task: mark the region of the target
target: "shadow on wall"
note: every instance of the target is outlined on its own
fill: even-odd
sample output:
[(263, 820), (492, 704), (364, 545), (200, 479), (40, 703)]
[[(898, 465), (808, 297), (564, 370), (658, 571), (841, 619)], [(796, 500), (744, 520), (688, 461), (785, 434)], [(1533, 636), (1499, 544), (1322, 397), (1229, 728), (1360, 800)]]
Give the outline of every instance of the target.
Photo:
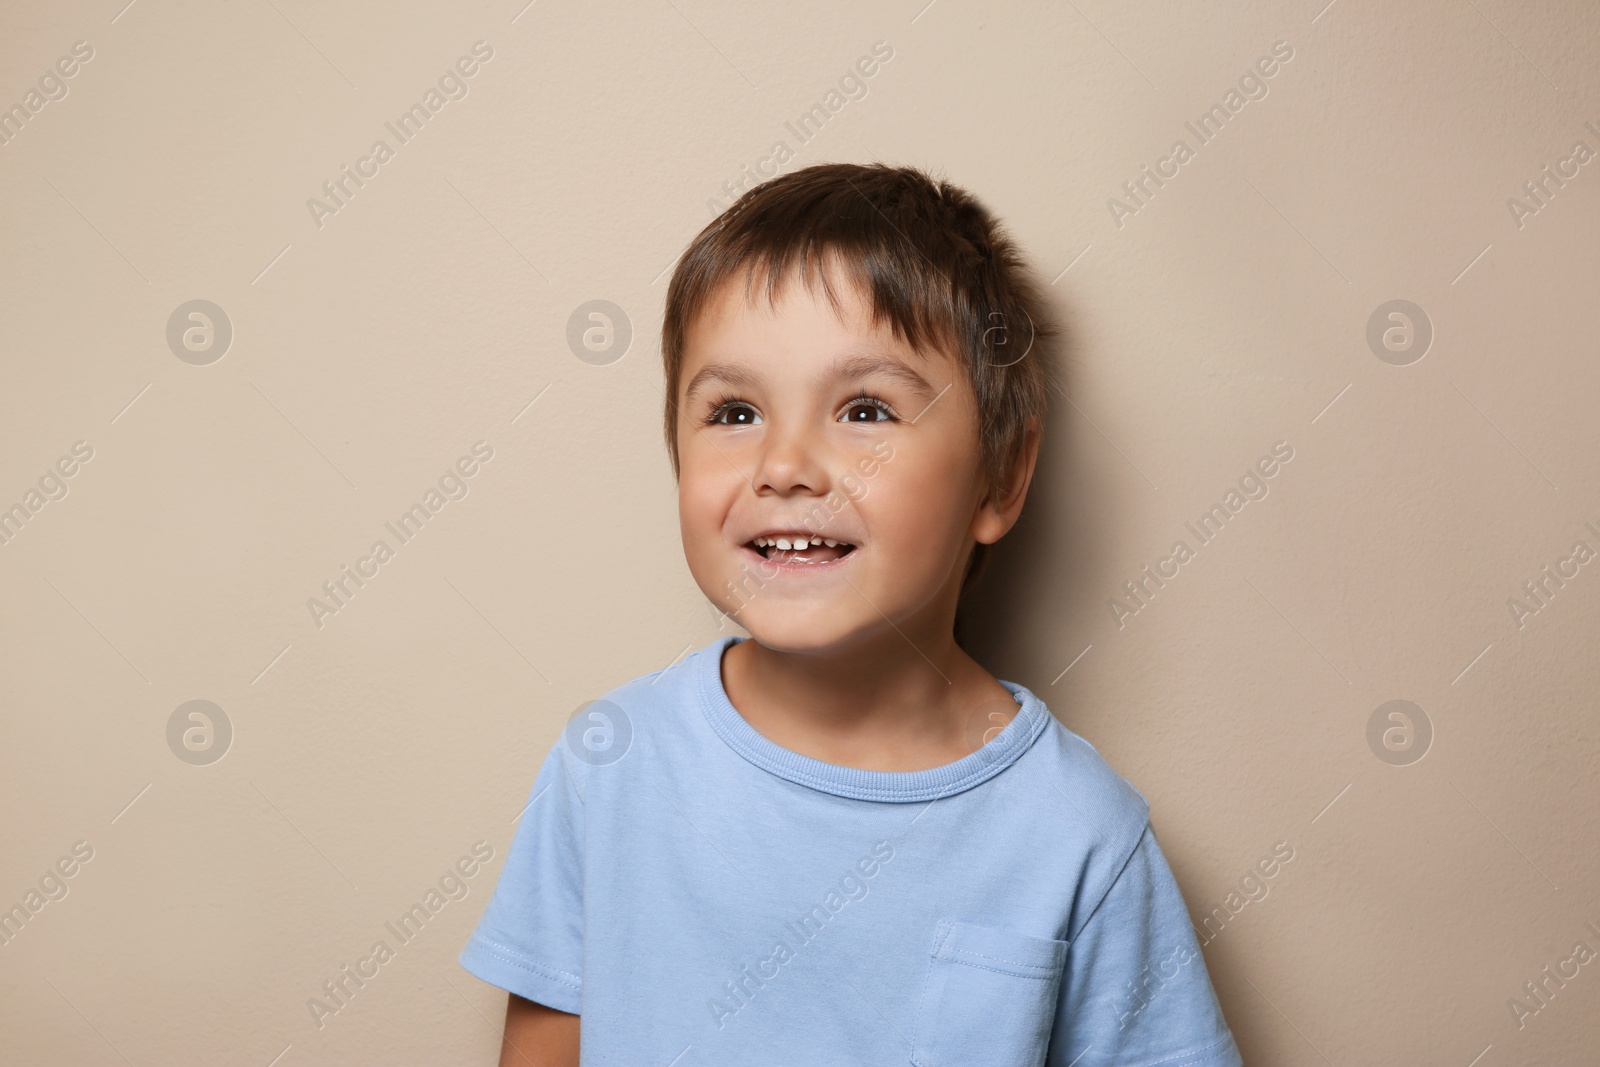
[[(1106, 509), (1122, 497), (1113, 480), (1121, 473), (1102, 461), (1100, 440), (1060, 391), (1050, 390), (1044, 434), (1029, 496), (1016, 526), (989, 550), (983, 572), (961, 601), (956, 636), (962, 647), (995, 676), (1022, 683), (1042, 698), (1061, 721), (1070, 724), (1063, 683), (1053, 688), (1050, 683), (1093, 638), (1095, 603), (1088, 577), (1105, 570), (1107, 532), (1116, 527)], [(1052, 309), (1061, 332), (1055, 343), (1053, 374), (1057, 385), (1071, 395), (1081, 355), (1075, 329), (1076, 312), (1062, 296), (1052, 293)]]
[[(1138, 475), (1075, 407), (1077, 373), (1086, 358), (1075, 335), (1073, 309), (1058, 296), (1054, 306), (1062, 329), (1055, 358), (1058, 383), (1067, 394), (1051, 390), (1044, 437), (1028, 499), (1016, 526), (991, 548), (984, 570), (961, 602), (956, 635), (961, 646), (996, 677), (1019, 682), (1041, 697), (1061, 724), (1083, 735), (1103, 753), (1112, 749), (1108, 720), (1082, 708), (1073, 695), (1090, 692), (1065, 671), (1086, 648), (1117, 640), (1106, 606), (1105, 576), (1115, 571), (1110, 549), (1113, 531), (1126, 528), (1123, 513)], [(1246, 1013), (1226, 994), (1239, 985), (1237, 966), (1203, 955), (1209, 977), (1249, 1064), (1249, 1036), (1238, 1024)], [(1205, 899), (1190, 872), (1200, 844), (1179, 839), (1162, 844), (1182, 896), (1193, 912)], [(1202, 948), (1215, 938), (1222, 920), (1212, 919), (1197, 934)], [(1287, 855), (1275, 852), (1279, 864), (1294, 858), (1294, 850), (1286, 841)], [(1105, 657), (1111, 650), (1095, 648), (1087, 655)], [(1099, 722), (1099, 729), (1084, 728), (1084, 722)], [(1256, 887), (1264, 899), (1265, 883)]]

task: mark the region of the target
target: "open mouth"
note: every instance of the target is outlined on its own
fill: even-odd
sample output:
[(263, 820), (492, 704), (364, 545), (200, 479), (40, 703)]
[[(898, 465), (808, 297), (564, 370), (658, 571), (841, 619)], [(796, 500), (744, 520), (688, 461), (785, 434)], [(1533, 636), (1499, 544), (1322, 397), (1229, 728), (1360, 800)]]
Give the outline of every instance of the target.
[(748, 542), (743, 546), (776, 563), (814, 565), (831, 563), (844, 558), (855, 550), (856, 546), (851, 543), (812, 536), (779, 535), (775, 536), (760, 536)]

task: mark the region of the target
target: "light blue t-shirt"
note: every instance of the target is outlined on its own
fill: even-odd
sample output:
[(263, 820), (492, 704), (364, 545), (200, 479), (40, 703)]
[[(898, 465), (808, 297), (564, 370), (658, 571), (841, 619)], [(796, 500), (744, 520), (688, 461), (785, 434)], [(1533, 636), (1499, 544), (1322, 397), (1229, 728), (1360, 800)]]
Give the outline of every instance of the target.
[(720, 672), (722, 652), (741, 637), (721, 637), (672, 666), (619, 686), (575, 717), (543, 762), (494, 892), (459, 961), (475, 976), (534, 1001), (581, 1016), (581, 1064), (626, 1067), (844, 1067), (848, 1065), (1237, 1067), (1242, 1061), (1216, 999), (1185, 905), (1149, 823), (1147, 803), (1082, 739), (1062, 726), (1028, 688), (1002, 681), (1021, 709), (990, 742), (954, 764), (912, 772), (871, 771), (824, 763), (770, 742), (743, 719), (727, 698)]

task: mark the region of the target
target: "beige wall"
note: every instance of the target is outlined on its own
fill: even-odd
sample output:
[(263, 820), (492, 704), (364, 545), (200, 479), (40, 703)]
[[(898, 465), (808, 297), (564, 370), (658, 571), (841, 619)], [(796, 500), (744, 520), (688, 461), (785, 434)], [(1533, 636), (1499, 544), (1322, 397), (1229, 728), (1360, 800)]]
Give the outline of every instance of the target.
[[(1594, 418), (1600, 162), (1518, 219), (1507, 202), (1580, 141), (1600, 151), (1600, 12), (1587, 3), (1272, 4), (827, 4), (749, 11), (731, 3), (362, 5), (31, 1), (0, 14), (0, 104), (19, 102), (78, 40), (94, 52), (1, 150), (0, 505), (20, 504), (61, 457), (74, 475), (0, 550), (1, 904), (20, 903), (59, 858), (75, 874), (0, 952), (0, 1060), (10, 1063), (300, 1065), (492, 1062), (504, 997), (453, 963), (491, 888), (539, 759), (578, 704), (714, 638), (717, 625), (684, 568), (660, 424), (658, 329), (667, 271), (724, 186), (786, 141), (794, 159), (914, 162), (972, 188), (1006, 220), (1038, 265), (1070, 330), (1071, 405), (1057, 398), (1034, 498), (984, 590), (984, 659), (998, 675), (1029, 685), (1143, 791), (1197, 924), (1281, 841), (1295, 857), (1207, 943), (1206, 962), (1250, 1064), (1575, 1064), (1598, 1055), (1600, 964), (1589, 964), (1519, 1029), (1507, 1001), (1600, 934), (1596, 696), (1600, 563), (1583, 564), (1539, 607), (1522, 586), (1600, 539), (1600, 432)], [(479, 841), (495, 857), (320, 1030), (306, 1003)], [(480, 440), (493, 458), (336, 613), (315, 621), (306, 602), (334, 579)], [(1107, 203), (1158, 159), (1279, 40), (1294, 57), (1135, 213)], [(567, 344), (568, 317), (595, 298), (624, 308), (635, 335), (620, 360), (586, 363)], [(880, 40), (894, 53), (808, 144), (786, 129)], [(481, 39), (494, 52), (407, 144), (385, 129)], [(1207, 545), (1185, 530), (1281, 440), (1294, 453)], [(1369, 720), (1390, 700), (1412, 701), (1432, 727), (1425, 759), (1368, 742)], [(1368, 347), (1368, 319), (1396, 298), (1421, 307), (1434, 339), (1419, 353)], [(224, 759), (202, 766), (178, 758), (190, 700), (212, 701), (232, 725)], [(196, 298), (222, 309), (233, 340), (178, 359), (167, 321)], [(394, 152), (335, 214), (306, 204), (382, 138)], [(1108, 604), (1182, 538), (1195, 554), (1135, 613)]]

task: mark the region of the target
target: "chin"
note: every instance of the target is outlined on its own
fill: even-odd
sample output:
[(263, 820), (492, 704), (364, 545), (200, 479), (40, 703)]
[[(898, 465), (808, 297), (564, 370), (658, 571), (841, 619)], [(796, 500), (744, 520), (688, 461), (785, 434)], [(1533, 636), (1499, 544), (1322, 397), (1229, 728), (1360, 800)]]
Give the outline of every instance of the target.
[(771, 611), (763, 612), (747, 609), (743, 617), (733, 617), (761, 646), (774, 651), (797, 654), (826, 652), (847, 643), (854, 631), (844, 624), (836, 611)]

